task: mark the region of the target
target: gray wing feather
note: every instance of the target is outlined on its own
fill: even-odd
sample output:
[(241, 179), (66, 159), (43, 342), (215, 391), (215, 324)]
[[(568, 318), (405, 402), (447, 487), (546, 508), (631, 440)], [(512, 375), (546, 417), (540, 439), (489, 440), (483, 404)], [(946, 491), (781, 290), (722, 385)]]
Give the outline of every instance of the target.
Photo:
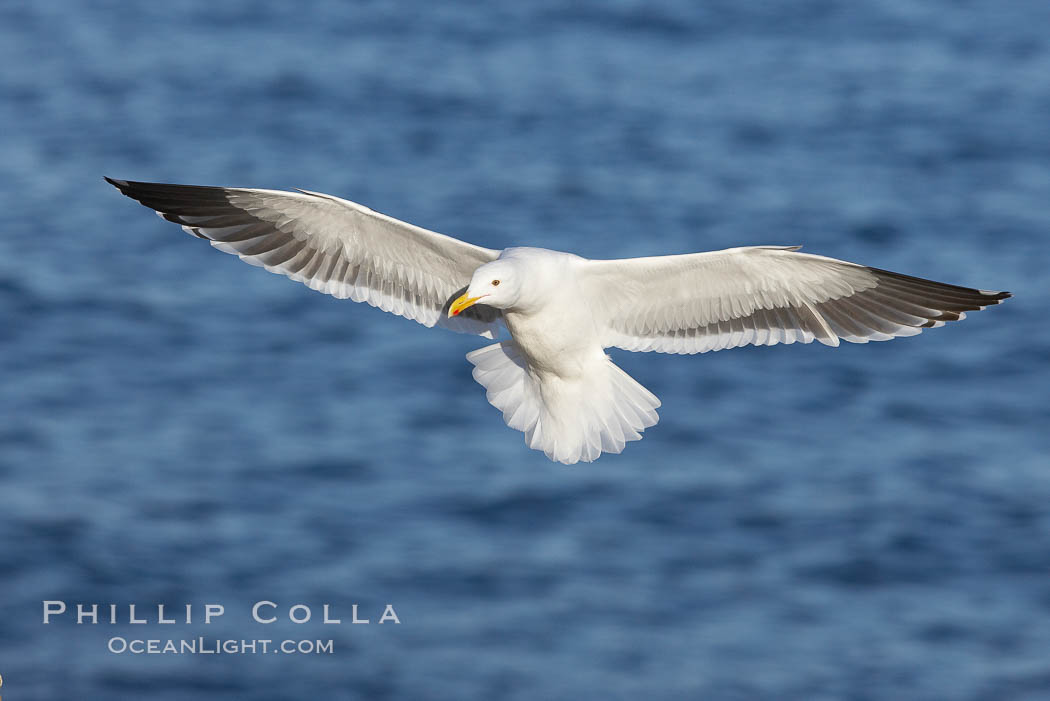
[(1011, 293), (960, 287), (797, 251), (798, 247), (763, 246), (685, 255), (634, 259), (589, 261), (584, 280), (604, 333), (603, 344), (628, 350), (691, 354), (742, 346), (819, 342), (836, 347), (841, 339), (857, 344), (919, 334), (925, 328), (938, 327), (1009, 298)]
[(456, 317), (447, 317), (448, 305), (468, 283), (475, 268), (498, 257), (498, 251), (483, 248), (382, 215), (356, 203), (320, 193), (178, 185), (106, 179), (119, 190), (195, 236), (209, 241), (217, 249), (240, 257), (244, 261), (284, 275), (322, 293), (366, 303), (430, 327), (435, 325), (459, 332), (495, 337), (499, 333), (500, 312), (478, 304)]

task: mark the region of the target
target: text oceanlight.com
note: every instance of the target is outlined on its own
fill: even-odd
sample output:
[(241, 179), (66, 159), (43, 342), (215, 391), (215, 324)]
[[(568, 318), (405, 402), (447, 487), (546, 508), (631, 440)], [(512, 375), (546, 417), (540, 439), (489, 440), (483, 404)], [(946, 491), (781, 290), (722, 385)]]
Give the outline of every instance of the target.
[(291, 640), (275, 641), (267, 639), (249, 640), (196, 638), (179, 640), (167, 639), (128, 639), (118, 636), (110, 639), (108, 643), (108, 651), (115, 654), (265, 654), (334, 654), (334, 640)]

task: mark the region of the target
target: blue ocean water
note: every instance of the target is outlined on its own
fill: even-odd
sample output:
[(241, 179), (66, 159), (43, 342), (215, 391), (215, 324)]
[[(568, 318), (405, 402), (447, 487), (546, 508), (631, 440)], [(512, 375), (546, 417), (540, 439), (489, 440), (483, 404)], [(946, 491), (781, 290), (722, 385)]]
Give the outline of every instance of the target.
[[(1034, 1), (712, 2), (292, 3), (234, 1), (5, 3), (0, 8), (0, 346), (4, 362), (0, 454), (0, 675), (10, 698), (451, 699), (1050, 699), (1050, 330), (1044, 320), (1050, 206), (1050, 4)], [(361, 305), (337, 301), (218, 253), (116, 193), (101, 177), (316, 190), (347, 197), (393, 216), (493, 248), (531, 243), (600, 258), (676, 253), (750, 244), (804, 244), (808, 251), (957, 284), (1014, 291), (1009, 303), (915, 338), (865, 345), (750, 348), (692, 357), (612, 352), (617, 363), (662, 398), (661, 422), (622, 454), (566, 468), (530, 451), (486, 401), (463, 356), (484, 341), (426, 328)], [(333, 654), (112, 654), (110, 639), (332, 639)], [(120, 624), (41, 623), (43, 600), (122, 606)], [(197, 610), (191, 625), (156, 623), (156, 604)], [(254, 602), (274, 601), (283, 623), (260, 625), (249, 614)], [(292, 604), (310, 605), (314, 619), (298, 626), (284, 618)], [(205, 604), (223, 604), (227, 613), (208, 626), (199, 620)], [(137, 604), (153, 621), (130, 625), (126, 605)], [(401, 622), (377, 624), (386, 603)], [(324, 603), (342, 625), (319, 623)], [(370, 625), (350, 624), (354, 603)]]

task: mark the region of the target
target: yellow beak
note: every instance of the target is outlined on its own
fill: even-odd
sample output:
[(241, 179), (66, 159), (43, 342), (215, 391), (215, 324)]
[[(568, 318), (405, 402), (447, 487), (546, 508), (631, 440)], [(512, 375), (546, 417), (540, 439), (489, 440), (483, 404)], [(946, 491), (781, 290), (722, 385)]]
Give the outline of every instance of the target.
[(473, 305), (482, 298), (482, 296), (474, 297), (468, 297), (466, 293), (455, 300), (451, 305), (448, 313), (449, 317), (456, 316), (466, 309)]

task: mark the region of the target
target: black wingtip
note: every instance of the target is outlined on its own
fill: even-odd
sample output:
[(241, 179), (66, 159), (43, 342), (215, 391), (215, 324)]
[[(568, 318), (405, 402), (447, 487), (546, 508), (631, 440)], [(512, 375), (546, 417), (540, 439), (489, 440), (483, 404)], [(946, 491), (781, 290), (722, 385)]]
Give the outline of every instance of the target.
[(982, 290), (977, 291), (983, 296), (984, 296), (989, 304), (998, 304), (1014, 295), (1010, 292), (1006, 291)]
[(971, 311), (999, 304), (1013, 295), (1009, 292), (970, 288), (943, 283), (876, 268), (867, 268), (876, 274), (880, 285), (884, 283), (911, 293), (916, 292), (958, 305), (958, 311)]
[(107, 176), (103, 176), (105, 181), (117, 188), (121, 190), (129, 185), (128, 181), (124, 180), (118, 180)]

